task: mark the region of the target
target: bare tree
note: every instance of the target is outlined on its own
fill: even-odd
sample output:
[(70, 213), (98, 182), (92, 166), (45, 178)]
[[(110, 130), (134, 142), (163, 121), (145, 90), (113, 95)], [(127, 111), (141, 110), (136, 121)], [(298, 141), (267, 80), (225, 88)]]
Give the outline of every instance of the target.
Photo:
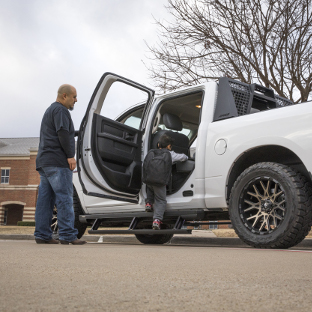
[(159, 29), (158, 43), (153, 46), (148, 45), (151, 55), (149, 69), (151, 78), (156, 82), (156, 87), (162, 90), (169, 91), (184, 86), (191, 85), (224, 76), (248, 83), (259, 83), (267, 87), (273, 88), (280, 96), (287, 97), (296, 102), (307, 100), (312, 87), (312, 19), (311, 0), (169, 0), (167, 8), (174, 19), (170, 22), (157, 21)]

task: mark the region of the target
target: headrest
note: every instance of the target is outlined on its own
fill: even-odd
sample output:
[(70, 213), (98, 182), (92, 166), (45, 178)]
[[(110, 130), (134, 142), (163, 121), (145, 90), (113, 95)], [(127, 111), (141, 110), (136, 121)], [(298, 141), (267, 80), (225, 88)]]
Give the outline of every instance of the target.
[(176, 115), (168, 113), (165, 113), (163, 116), (163, 121), (166, 128), (169, 129), (179, 131), (181, 131), (183, 127), (183, 125), (179, 117)]

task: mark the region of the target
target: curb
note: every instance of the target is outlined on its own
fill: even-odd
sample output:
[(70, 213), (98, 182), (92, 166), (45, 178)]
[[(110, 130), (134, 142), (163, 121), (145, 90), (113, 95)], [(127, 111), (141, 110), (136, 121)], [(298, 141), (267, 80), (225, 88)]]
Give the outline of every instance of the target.
[[(130, 243), (137, 241), (135, 237), (136, 236), (128, 235), (122, 235), (124, 236), (118, 235), (106, 235), (108, 236), (104, 236), (104, 238), (103, 242), (132, 242)], [(35, 240), (35, 239), (34, 235), (30, 234), (0, 234), (0, 240)], [(81, 238), (89, 242), (97, 242), (100, 238), (100, 236), (96, 235), (85, 235)]]
[[(226, 247), (231, 248), (235, 247), (254, 248), (246, 244), (237, 237), (225, 238), (227, 237), (214, 237), (210, 235), (203, 236), (181, 235), (176, 235), (165, 245), (197, 245), (217, 247)], [(139, 244), (143, 244), (138, 241), (135, 236), (131, 234), (125, 235), (120, 235), (85, 235), (81, 238), (89, 242), (100, 243)], [(35, 239), (33, 235), (21, 234), (0, 234), (0, 240), (33, 240)], [(312, 249), (312, 238), (306, 238), (296, 246), (292, 247), (291, 249), (305, 248)]]
[[(92, 235), (85, 234), (81, 239), (91, 242), (125, 243), (136, 243), (141, 244), (136, 238), (134, 234), (128, 233), (130, 234), (118, 234)], [(179, 241), (181, 240), (190, 243), (197, 240), (201, 237), (204, 241), (208, 238), (216, 238), (215, 234), (211, 232), (205, 232), (198, 230), (193, 230), (193, 235), (185, 235), (177, 234), (172, 238), (171, 242)], [(0, 240), (34, 240), (35, 238), (33, 234), (0, 234)]]
[[(198, 245), (221, 246), (233, 246), (250, 247), (245, 244), (238, 238), (222, 238), (207, 236), (203, 236), (179, 235), (175, 235), (167, 245)], [(134, 235), (128, 234), (130, 235), (84, 235), (81, 239), (85, 240), (88, 242), (100, 243), (138, 244), (143, 244), (138, 241)], [(33, 235), (9, 234), (0, 235), (0, 240), (33, 240), (35, 239)]]
[(0, 234), (0, 239), (3, 240), (33, 240), (35, 239), (34, 235), (22, 234)]

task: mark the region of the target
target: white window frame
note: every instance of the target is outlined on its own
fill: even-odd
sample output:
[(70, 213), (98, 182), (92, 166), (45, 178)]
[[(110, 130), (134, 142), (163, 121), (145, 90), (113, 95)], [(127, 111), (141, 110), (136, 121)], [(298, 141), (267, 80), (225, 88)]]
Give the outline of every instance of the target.
[(1, 184), (9, 184), (10, 172), (11, 168), (1, 168)]

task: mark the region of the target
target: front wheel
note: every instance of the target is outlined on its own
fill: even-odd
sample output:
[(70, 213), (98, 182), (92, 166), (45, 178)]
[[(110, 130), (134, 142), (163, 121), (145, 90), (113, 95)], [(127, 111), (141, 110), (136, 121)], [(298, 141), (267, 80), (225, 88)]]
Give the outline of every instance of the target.
[(53, 239), (57, 239), (57, 240), (59, 239), (58, 228), (57, 214), (57, 210), (56, 206), (54, 206), (52, 220), (51, 226), (52, 232), (52, 237)]
[(311, 189), (304, 177), (297, 173), (287, 166), (275, 163), (266, 162), (256, 164), (248, 168), (239, 176), (234, 185), (231, 192), (229, 213), (232, 224), (238, 236), (246, 243), (254, 247), (261, 248), (288, 248), (297, 244), (303, 240), (311, 228), (310, 224), (311, 220)]
[(84, 214), (78, 195), (74, 187), (73, 200), (73, 206), (75, 215), (75, 219), (74, 226), (78, 231), (77, 238), (80, 239), (84, 234), (86, 230), (87, 226), (87, 224), (79, 222), (79, 215), (80, 215)]
[[(77, 238), (80, 239), (84, 234), (86, 230), (87, 226), (86, 224), (80, 222), (79, 219), (79, 215), (83, 215), (83, 210), (77, 193), (74, 187), (73, 200), (73, 205), (75, 217), (74, 226), (78, 231)], [(59, 239), (57, 215), (57, 208), (55, 205), (53, 212), (52, 222), (51, 226), (52, 232), (52, 238), (59, 240), (57, 239)]]

